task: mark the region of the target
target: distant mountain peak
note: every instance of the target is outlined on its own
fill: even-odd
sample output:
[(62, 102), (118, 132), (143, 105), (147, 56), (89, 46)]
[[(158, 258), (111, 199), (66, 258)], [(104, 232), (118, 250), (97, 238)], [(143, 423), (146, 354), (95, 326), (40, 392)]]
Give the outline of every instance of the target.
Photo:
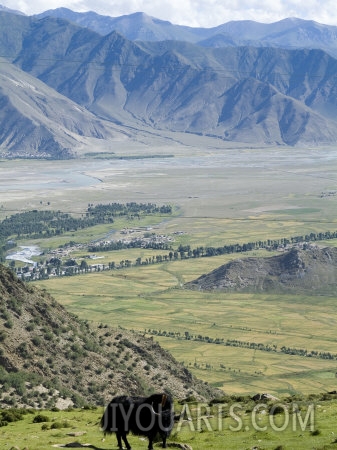
[(9, 8), (5, 6), (0, 4), (0, 11), (12, 13), (21, 15), (25, 15), (24, 13), (18, 10), (14, 10)]

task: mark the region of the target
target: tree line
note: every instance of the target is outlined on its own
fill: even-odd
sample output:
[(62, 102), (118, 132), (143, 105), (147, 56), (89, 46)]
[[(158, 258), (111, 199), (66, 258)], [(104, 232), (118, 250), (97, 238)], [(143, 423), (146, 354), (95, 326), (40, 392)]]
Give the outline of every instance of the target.
[(241, 244), (238, 243), (234, 244), (226, 244), (222, 246), (217, 246), (197, 247), (193, 249), (188, 245), (180, 245), (177, 250), (181, 258), (181, 259), (209, 256), (207, 257), (234, 253), (251, 251), (261, 249), (275, 250), (280, 247), (285, 247), (289, 245), (294, 245), (300, 243), (307, 243), (317, 241), (328, 240), (337, 238), (337, 230), (335, 231), (330, 231), (306, 234), (304, 235), (299, 235), (287, 238), (272, 239), (253, 241)]
[[(289, 238), (271, 239), (255, 241), (241, 244), (226, 244), (222, 246), (215, 247), (211, 246), (200, 246), (193, 248), (189, 245), (180, 244), (175, 251), (172, 246), (166, 243), (150, 243), (146, 244), (141, 240), (136, 240), (130, 243), (125, 243), (121, 241), (110, 242), (103, 245), (97, 244), (91, 244), (88, 250), (94, 252), (100, 252), (114, 250), (118, 250), (126, 248), (136, 248), (140, 247), (166, 250), (170, 250), (168, 254), (160, 255), (151, 261), (142, 261), (142, 264), (183, 259), (218, 256), (220, 255), (247, 252), (255, 250), (264, 249), (272, 251), (282, 247), (303, 243), (305, 249), (306, 243), (324, 240), (328, 240), (337, 238), (337, 231), (328, 231), (295, 236)], [(138, 257), (135, 265), (140, 265)]]
[(230, 339), (219, 338), (219, 337), (214, 338), (197, 334), (193, 335), (186, 331), (182, 334), (179, 332), (166, 331), (151, 329), (145, 331), (151, 335), (168, 337), (179, 340), (187, 340), (198, 341), (212, 344), (243, 348), (268, 352), (283, 353), (289, 355), (293, 355), (321, 359), (337, 360), (337, 354), (325, 351), (308, 350), (306, 349), (283, 346), (279, 348), (276, 344), (268, 344)]

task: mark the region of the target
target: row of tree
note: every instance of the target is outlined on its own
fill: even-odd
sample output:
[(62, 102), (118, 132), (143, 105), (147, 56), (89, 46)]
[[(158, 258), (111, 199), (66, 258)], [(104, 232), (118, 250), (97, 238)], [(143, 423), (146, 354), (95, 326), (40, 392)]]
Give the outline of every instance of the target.
[[(170, 252), (165, 259), (164, 255), (162, 259), (169, 260), (217, 256), (221, 255), (244, 252), (262, 249), (275, 250), (280, 247), (284, 247), (301, 243), (306, 243), (324, 240), (337, 239), (337, 230), (295, 236), (288, 238), (272, 239), (262, 240), (240, 244), (226, 244), (222, 246), (212, 247), (214, 246), (199, 246), (193, 249), (190, 245), (186, 245), (180, 244), (176, 250)], [(128, 246), (133, 247), (140, 247), (144, 245), (141, 240), (126, 244), (121, 241), (112, 242), (105, 245), (90, 245), (90, 251), (99, 252), (113, 250), (119, 250)], [(154, 244), (149, 244), (147, 248), (162, 249), (174, 249), (166, 243), (152, 243)]]
[(179, 340), (185, 339), (186, 340), (198, 341), (213, 344), (244, 348), (253, 350), (257, 350), (269, 352), (283, 353), (288, 355), (292, 355), (322, 359), (337, 360), (337, 354), (329, 352), (325, 352), (296, 348), (292, 348), (284, 346), (280, 348), (275, 344), (270, 345), (268, 344), (244, 341), (235, 339), (213, 338), (208, 336), (204, 336), (200, 334), (190, 334), (187, 330), (182, 334), (179, 332), (165, 331), (152, 329), (148, 329), (147, 332), (152, 335), (168, 337)]

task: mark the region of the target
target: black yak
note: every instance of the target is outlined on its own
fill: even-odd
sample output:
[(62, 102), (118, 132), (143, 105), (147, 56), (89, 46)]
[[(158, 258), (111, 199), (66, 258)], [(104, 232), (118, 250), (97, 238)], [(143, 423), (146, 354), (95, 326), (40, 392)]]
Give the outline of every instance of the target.
[(159, 393), (146, 397), (140, 397), (120, 396), (113, 398), (106, 408), (101, 420), (101, 427), (105, 434), (109, 434), (116, 433), (118, 444), (118, 448), (122, 450), (122, 439), (128, 450), (132, 449), (127, 439), (127, 434), (130, 432), (136, 435), (142, 435), (148, 437), (149, 441), (148, 449), (153, 450), (153, 441), (158, 433), (162, 439), (162, 447), (166, 449), (166, 440), (172, 430), (174, 422), (173, 403), (171, 396), (163, 393)]

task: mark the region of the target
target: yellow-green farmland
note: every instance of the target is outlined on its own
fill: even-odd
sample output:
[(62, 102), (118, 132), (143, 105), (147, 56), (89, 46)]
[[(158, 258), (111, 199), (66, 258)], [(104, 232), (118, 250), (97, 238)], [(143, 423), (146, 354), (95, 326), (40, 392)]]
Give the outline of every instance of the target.
[(188, 290), (181, 287), (181, 283), (201, 274), (205, 270), (220, 264), (221, 257), (173, 262), (64, 278), (47, 280), (39, 283), (72, 312), (85, 319), (138, 330), (154, 337), (199, 377), (221, 388), (227, 393), (250, 393), (266, 391), (276, 394), (321, 392), (334, 389), (336, 383), (337, 359), (326, 359), (322, 356), (302, 356), (300, 350), (324, 352), (336, 355), (336, 334), (337, 310), (336, 299), (332, 297), (314, 297), (298, 295), (281, 295), (213, 292), (209, 293)]

